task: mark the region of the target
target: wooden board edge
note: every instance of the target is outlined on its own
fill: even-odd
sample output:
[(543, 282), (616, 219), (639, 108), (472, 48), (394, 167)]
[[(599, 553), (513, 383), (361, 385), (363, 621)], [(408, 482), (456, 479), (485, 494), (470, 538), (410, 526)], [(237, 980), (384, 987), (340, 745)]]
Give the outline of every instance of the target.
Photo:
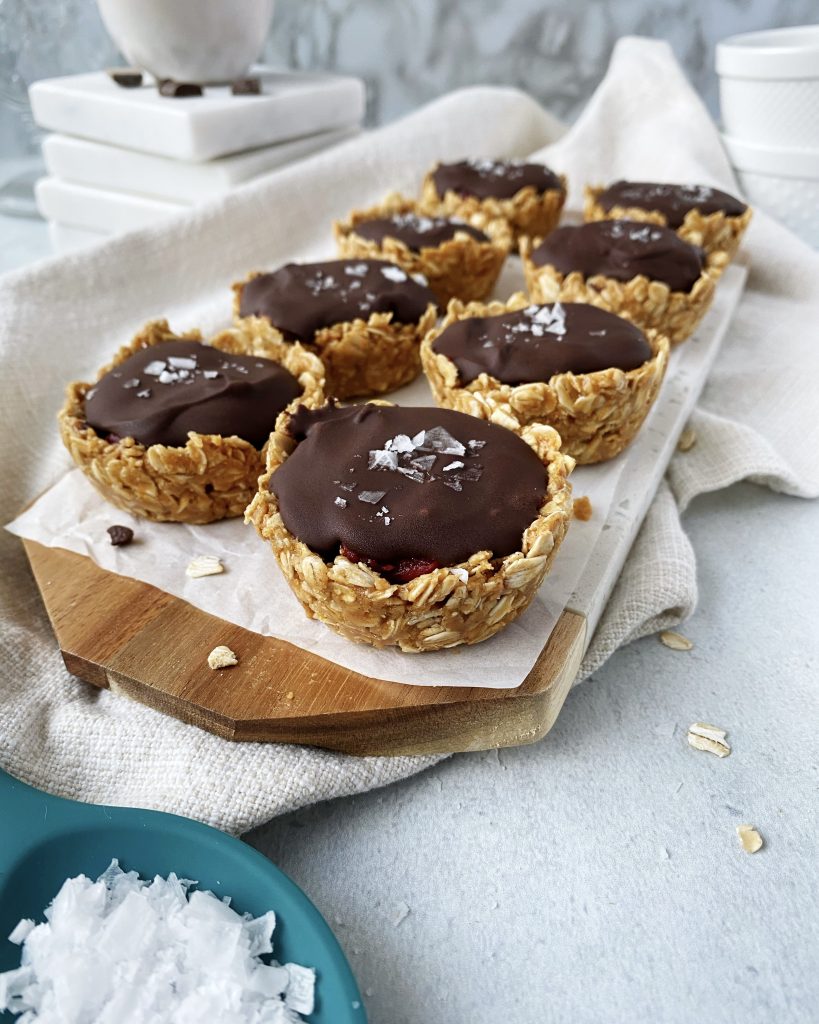
[[(232, 741), (300, 743), (357, 755), (437, 754), (518, 745), (537, 741), (551, 729), (575, 677), (586, 646), (586, 618), (573, 610), (564, 612), (527, 679), (516, 690), (460, 687), (417, 687), (419, 703), (407, 704), (405, 700), (389, 705), (349, 711), (341, 708), (318, 714), (307, 713), (269, 718), (236, 718), (199, 705), (181, 695), (173, 695), (117, 669), (117, 657), (96, 660), (89, 649), (72, 649), (63, 639), (51, 601), (51, 579), (55, 554), (85, 561), (87, 557), (23, 541), (68, 671), (94, 686), (110, 688), (114, 692)], [(116, 576), (87, 560), (94, 572), (104, 573), (122, 584), (123, 594), (136, 585), (156, 592), (156, 609), (184, 606), (197, 615), (207, 615), (182, 601), (139, 581)], [(405, 685), (371, 681), (383, 690), (405, 696)]]

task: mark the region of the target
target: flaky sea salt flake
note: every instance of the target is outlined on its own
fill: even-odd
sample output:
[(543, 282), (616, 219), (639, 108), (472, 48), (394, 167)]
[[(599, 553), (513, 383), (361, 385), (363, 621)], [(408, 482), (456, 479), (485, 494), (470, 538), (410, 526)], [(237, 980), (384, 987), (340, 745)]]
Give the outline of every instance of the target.
[(378, 504), (384, 497), (387, 492), (385, 491), (375, 491), (363, 490), (357, 496), (359, 501), (370, 504)]
[(462, 461), (456, 460), (443, 467), (443, 472), (447, 472), (463, 468), (464, 464)]
[(158, 377), (166, 368), (166, 363), (162, 360), (154, 360), (144, 367), (143, 371), (146, 375)]
[(398, 463), (398, 452), (384, 449), (369, 450), (368, 470), (396, 470)]
[(171, 356), (168, 359), (168, 363), (175, 369), (180, 369), (193, 370), (197, 368), (197, 361), (195, 357)]
[(399, 434), (387, 443), (392, 450), (398, 453), (408, 453), (414, 451), (416, 446), (413, 440), (406, 434)]
[(439, 425), (426, 431), (422, 447), (426, 450), (432, 450), (444, 455), (454, 455), (461, 456), (466, 453), (466, 448), (444, 428)]
[(285, 1003), (288, 1008), (300, 1014), (310, 1015), (313, 1011), (315, 999), (315, 973), (310, 969), (294, 963), (288, 963), (283, 966), (288, 974), (289, 980), (285, 993)]

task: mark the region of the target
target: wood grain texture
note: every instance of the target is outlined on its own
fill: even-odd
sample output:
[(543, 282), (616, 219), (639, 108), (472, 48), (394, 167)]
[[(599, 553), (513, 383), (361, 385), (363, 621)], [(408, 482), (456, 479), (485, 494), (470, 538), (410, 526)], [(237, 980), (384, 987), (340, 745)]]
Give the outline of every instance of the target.
[[(23, 541), (68, 670), (77, 677), (232, 740), (304, 743), (358, 755), (432, 753), (486, 749), (534, 742), (549, 732), (576, 675), (585, 645), (586, 619), (576, 612), (564, 612), (533, 669), (516, 689), (410, 686), (378, 680), (348, 670), (280, 640), (256, 634), (201, 611), (175, 597), (142, 582), (108, 572), (83, 555)], [(207, 666), (207, 654), (220, 643), (229, 646), (240, 658), (238, 666), (215, 672)]]

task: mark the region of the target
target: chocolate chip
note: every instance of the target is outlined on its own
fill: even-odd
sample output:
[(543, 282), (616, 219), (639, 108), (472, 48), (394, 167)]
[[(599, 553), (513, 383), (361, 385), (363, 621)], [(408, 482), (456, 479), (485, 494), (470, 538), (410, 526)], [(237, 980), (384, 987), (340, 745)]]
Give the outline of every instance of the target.
[(143, 76), (142, 72), (134, 68), (116, 68), (108, 70), (108, 74), (117, 85), (123, 88), (136, 88), (141, 86), (143, 82)]
[(250, 78), (239, 79), (232, 82), (231, 87), (231, 91), (233, 95), (259, 95), (261, 92), (261, 83), (259, 78), (249, 77)]
[(133, 530), (128, 527), (120, 525), (113, 525), (107, 529), (110, 539), (111, 546), (124, 546), (129, 544), (133, 541), (134, 534)]
[(204, 95), (202, 86), (196, 83), (177, 82), (171, 79), (164, 79), (159, 81), (158, 88), (160, 95), (167, 97), (176, 98), (195, 97)]

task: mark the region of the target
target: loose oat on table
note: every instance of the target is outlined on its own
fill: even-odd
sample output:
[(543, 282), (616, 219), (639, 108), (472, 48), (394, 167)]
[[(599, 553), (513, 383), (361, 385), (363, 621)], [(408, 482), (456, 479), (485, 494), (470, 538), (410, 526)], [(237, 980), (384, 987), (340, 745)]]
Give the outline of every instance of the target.
[(749, 824), (742, 824), (736, 827), (736, 831), (744, 851), (751, 854), (757, 852), (763, 847), (764, 843), (762, 836), (754, 826)]
[(660, 632), (659, 637), (660, 641), (667, 647), (673, 650), (680, 651), (690, 651), (694, 646), (692, 641), (678, 632), (668, 630)]
[(238, 657), (230, 648), (225, 645), (220, 645), (213, 649), (208, 656), (208, 665), (213, 670), (217, 670), (234, 666), (238, 664)]
[(693, 428), (687, 426), (680, 435), (677, 445), (677, 449), (681, 452), (687, 452), (697, 443), (697, 435)]
[(224, 567), (219, 557), (212, 555), (202, 555), (196, 557), (190, 561), (186, 568), (186, 575), (191, 578), (199, 578), (224, 573)]
[(731, 752), (731, 748), (726, 739), (727, 732), (719, 727), (704, 722), (696, 722), (689, 726), (687, 736), (688, 743), (693, 748), (713, 753), (722, 758), (728, 756)]

